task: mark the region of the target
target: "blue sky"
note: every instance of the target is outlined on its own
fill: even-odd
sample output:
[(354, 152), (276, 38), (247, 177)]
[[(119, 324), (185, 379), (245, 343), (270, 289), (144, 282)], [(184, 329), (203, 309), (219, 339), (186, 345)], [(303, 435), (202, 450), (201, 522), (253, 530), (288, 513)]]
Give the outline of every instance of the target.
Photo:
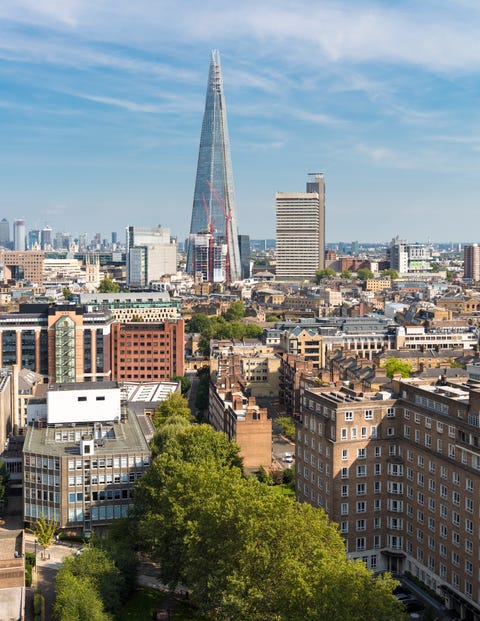
[(182, 239), (189, 229), (199, 140), (211, 48), (220, 49), (228, 115), (240, 231), (254, 238), (275, 236), (275, 191), (303, 192), (308, 172), (325, 172), (327, 188), (327, 241), (386, 241), (397, 235), (413, 241), (478, 241), (480, 182), (480, 3), (476, 0), (371, 1), (243, 0), (239, 2), (183, 0), (2, 0), (0, 7), (0, 217), (26, 217), (28, 229), (50, 224), (54, 230), (123, 235), (124, 226), (163, 224)]

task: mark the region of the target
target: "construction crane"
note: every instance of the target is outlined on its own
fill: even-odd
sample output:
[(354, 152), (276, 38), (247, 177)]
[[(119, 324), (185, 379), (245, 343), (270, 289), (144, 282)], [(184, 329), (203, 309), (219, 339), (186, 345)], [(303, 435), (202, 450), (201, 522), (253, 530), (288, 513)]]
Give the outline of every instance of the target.
[(226, 281), (229, 282), (230, 280), (230, 255), (229, 232), (230, 227), (229, 224), (232, 218), (230, 210), (226, 211), (225, 207), (214, 188), (211, 182), (207, 178), (206, 182), (210, 190), (214, 197), (217, 204), (220, 208), (225, 218), (225, 238), (226, 242), (227, 250), (225, 261), (225, 273)]

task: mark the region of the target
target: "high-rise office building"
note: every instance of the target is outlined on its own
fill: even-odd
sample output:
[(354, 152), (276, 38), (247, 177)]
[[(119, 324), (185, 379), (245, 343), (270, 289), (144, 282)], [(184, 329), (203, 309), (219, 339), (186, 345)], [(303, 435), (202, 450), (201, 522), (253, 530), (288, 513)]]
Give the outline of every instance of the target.
[(288, 193), (276, 192), (276, 254), (277, 262), (276, 273), (278, 279), (296, 280), (313, 279), (317, 270), (324, 268), (325, 237), (325, 183), (323, 173), (313, 174), (307, 184), (306, 193)]
[(25, 251), (25, 219), (16, 219), (13, 224), (14, 249), (16, 251)]
[(166, 274), (175, 274), (177, 267), (177, 240), (170, 236), (170, 229), (161, 226), (153, 227), (140, 227), (128, 226), (127, 231), (127, 285), (132, 288), (139, 289), (148, 287), (151, 282), (159, 279)]
[[(212, 234), (214, 247), (226, 246), (223, 280), (229, 281), (238, 280), (241, 276), (241, 272), (234, 190), (227, 121), (219, 54), (218, 50), (213, 50), (211, 59), (201, 134), (189, 240), (187, 258), (187, 271), (194, 273), (195, 240), (197, 235)], [(216, 273), (216, 281), (221, 276)]]
[(10, 240), (10, 228), (8, 220), (4, 217), (0, 222), (0, 246), (4, 247), (9, 248)]
[(480, 281), (480, 246), (476, 244), (465, 246), (464, 249), (464, 277), (476, 281)]
[(47, 225), (42, 229), (40, 234), (41, 236), (41, 249), (44, 250), (51, 250), (52, 248), (52, 228)]

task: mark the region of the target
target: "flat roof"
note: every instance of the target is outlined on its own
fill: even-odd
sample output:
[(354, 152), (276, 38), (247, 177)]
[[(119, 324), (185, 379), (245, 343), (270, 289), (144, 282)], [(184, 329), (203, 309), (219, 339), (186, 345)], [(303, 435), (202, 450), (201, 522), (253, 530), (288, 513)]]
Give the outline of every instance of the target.
[[(140, 452), (150, 453), (148, 442), (143, 432), (136, 415), (132, 410), (122, 410), (129, 414), (119, 422), (85, 423), (79, 424), (72, 423), (37, 426), (28, 426), (24, 447), (24, 453), (48, 454), (49, 456), (56, 457), (80, 455), (80, 440), (83, 436), (92, 437), (100, 436), (95, 442), (95, 449), (94, 454), (99, 455)], [(68, 434), (66, 441), (56, 439), (57, 433)]]

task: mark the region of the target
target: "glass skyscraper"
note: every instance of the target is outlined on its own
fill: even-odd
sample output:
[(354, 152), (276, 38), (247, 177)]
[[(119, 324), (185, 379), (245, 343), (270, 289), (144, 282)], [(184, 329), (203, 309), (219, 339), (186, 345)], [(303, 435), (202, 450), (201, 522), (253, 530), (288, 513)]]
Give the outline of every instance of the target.
[(220, 253), (225, 257), (224, 264), (220, 269), (216, 268), (213, 274), (209, 274), (208, 280), (217, 281), (233, 281), (241, 278), (240, 256), (238, 242), (238, 230), (230, 149), (228, 133), (227, 118), (220, 63), (220, 56), (218, 50), (212, 50), (206, 97), (205, 110), (202, 125), (188, 249), (187, 258), (187, 271), (193, 273), (197, 271), (195, 263), (195, 244), (196, 236), (213, 235), (213, 248), (224, 250)]

